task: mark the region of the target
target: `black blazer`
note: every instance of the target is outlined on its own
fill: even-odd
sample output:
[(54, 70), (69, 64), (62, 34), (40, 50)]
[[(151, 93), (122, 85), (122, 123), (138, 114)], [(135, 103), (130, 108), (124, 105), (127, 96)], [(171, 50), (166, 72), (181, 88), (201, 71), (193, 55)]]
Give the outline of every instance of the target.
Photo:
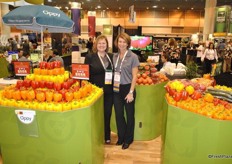
[[(87, 54), (85, 58), (85, 64), (89, 64), (90, 68), (90, 77), (89, 81), (97, 86), (104, 89), (104, 93), (113, 93), (113, 86), (111, 85), (106, 85), (105, 82), (105, 70), (101, 63), (101, 62), (97, 54), (98, 53), (93, 53), (95, 54)], [(108, 54), (112, 64), (113, 64), (113, 54)], [(106, 68), (113, 71), (113, 67), (112, 69), (111, 64), (108, 64), (110, 65)]]

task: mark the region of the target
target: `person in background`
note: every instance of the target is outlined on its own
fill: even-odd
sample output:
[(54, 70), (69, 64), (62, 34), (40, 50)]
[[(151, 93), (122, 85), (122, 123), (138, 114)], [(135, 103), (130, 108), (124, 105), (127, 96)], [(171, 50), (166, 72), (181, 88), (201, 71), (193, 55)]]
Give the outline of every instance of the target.
[(61, 67), (64, 67), (64, 61), (59, 55), (58, 51), (55, 49), (54, 49), (52, 54), (52, 58), (48, 61), (51, 62), (56, 61), (60, 61), (61, 63)]
[(105, 137), (105, 141), (106, 145), (111, 143), (111, 138), (110, 134), (111, 134), (110, 124), (110, 120), (112, 112), (113, 102), (113, 89), (112, 85), (113, 73), (113, 64), (112, 59), (113, 55), (108, 53), (109, 45), (108, 41), (106, 36), (102, 35), (101, 35), (99, 36), (98, 36), (93, 46), (93, 55), (92, 53), (88, 53), (85, 58), (85, 64), (89, 64), (90, 68), (90, 77), (89, 81), (93, 84), (97, 85), (99, 87), (103, 88), (104, 94), (104, 121)]
[[(115, 41), (115, 45), (118, 49), (118, 53), (113, 56), (114, 70), (115, 70), (114, 75), (114, 82), (113, 86), (114, 96), (114, 106), (116, 118), (116, 122), (118, 135), (118, 140), (116, 145), (122, 145), (122, 149), (127, 149), (134, 140), (135, 114), (135, 105), (136, 93), (135, 88), (137, 77), (139, 62), (137, 55), (132, 52), (129, 48), (131, 45), (131, 39), (129, 35), (125, 33), (120, 33), (117, 37)], [(124, 109), (126, 112), (126, 120), (124, 114)]]
[[(21, 56), (22, 51), (20, 51), (20, 53), (19, 53), (20, 55), (19, 55), (19, 58), (18, 61), (30, 61), (30, 62), (33, 62), (30, 59), (28, 59), (30, 57), (30, 53), (26, 52), (23, 51), (23, 55)], [(21, 57), (20, 56), (21, 56)]]
[(204, 43), (201, 41), (199, 41), (199, 46), (196, 48), (197, 52), (196, 62), (200, 67), (201, 63), (201, 57), (203, 56), (205, 48), (204, 47)]
[(194, 62), (197, 54), (196, 47), (196, 46), (193, 41), (189, 41), (191, 42), (187, 45), (187, 51), (186, 64), (188, 64), (190, 62)]
[(93, 43), (93, 38), (90, 37), (87, 43), (86, 48), (88, 48), (88, 53), (92, 53)]
[(162, 68), (160, 70), (161, 73), (166, 74), (170, 74), (170, 70), (171, 70), (173, 66), (171, 62), (170, 61), (170, 55), (168, 53), (164, 52), (163, 53), (161, 56), (162, 66)]
[(26, 53), (30, 54), (30, 46), (28, 40), (26, 40), (28, 39), (24, 40), (24, 42), (22, 46), (23, 51)]
[(211, 43), (209, 43), (209, 48), (207, 48), (201, 58), (201, 61), (205, 63), (205, 73), (211, 73), (212, 68), (212, 64), (213, 64), (218, 61), (218, 58), (216, 48), (215, 50), (214, 45), (211, 41)]
[(47, 62), (49, 62), (49, 61), (52, 57), (52, 52), (53, 54), (52, 50), (48, 49), (45, 49), (44, 52), (43, 60)]

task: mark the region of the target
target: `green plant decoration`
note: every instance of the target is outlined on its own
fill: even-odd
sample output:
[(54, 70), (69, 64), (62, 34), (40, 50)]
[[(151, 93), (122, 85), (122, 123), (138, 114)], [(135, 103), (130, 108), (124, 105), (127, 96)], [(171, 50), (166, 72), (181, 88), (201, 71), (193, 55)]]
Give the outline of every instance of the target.
[(188, 79), (197, 78), (199, 76), (197, 72), (198, 70), (198, 65), (194, 62), (190, 62), (186, 64), (186, 78)]

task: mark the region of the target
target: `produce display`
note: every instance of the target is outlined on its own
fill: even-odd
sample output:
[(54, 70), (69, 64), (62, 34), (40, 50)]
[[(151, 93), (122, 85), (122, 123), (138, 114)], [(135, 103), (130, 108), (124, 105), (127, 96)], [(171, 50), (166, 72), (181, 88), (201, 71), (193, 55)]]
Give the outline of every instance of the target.
[[(217, 85), (213, 87), (214, 81), (209, 79), (202, 78), (198, 78), (198, 79), (189, 80), (183, 79), (185, 80), (174, 80), (169, 82), (165, 87), (167, 92), (165, 96), (169, 104), (179, 107), (183, 109), (216, 119), (225, 120), (232, 120), (232, 103), (230, 103), (232, 99), (231, 100), (232, 96), (231, 88), (225, 87), (224, 87)], [(220, 88), (224, 88), (224, 90), (222, 89)]]
[[(0, 91), (0, 105), (34, 109), (56, 111), (65, 111), (85, 107), (90, 105), (98, 99), (102, 94), (103, 90), (97, 87), (86, 81), (81, 81), (73, 79), (69, 77), (69, 71), (64, 71), (64, 67), (60, 67), (60, 63), (57, 61), (53, 62), (40, 62), (40, 68), (35, 68), (34, 74), (28, 74), (24, 80), (18, 80), (16, 84), (5, 87), (4, 89)], [(47, 73), (52, 70), (52, 75)]]
[(139, 71), (137, 75), (137, 82), (136, 80), (137, 85), (151, 85), (163, 82), (168, 80), (168, 78), (163, 74), (159, 72), (157, 72), (157, 69), (155, 67), (155, 63), (141, 63), (140, 62)]

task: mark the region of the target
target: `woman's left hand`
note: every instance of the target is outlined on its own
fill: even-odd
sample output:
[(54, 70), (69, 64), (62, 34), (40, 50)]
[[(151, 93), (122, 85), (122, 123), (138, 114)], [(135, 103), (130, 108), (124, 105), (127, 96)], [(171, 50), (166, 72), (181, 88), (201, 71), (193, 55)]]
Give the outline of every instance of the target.
[(134, 98), (132, 93), (128, 93), (125, 99), (127, 102), (128, 103), (132, 103), (130, 102), (134, 101)]

